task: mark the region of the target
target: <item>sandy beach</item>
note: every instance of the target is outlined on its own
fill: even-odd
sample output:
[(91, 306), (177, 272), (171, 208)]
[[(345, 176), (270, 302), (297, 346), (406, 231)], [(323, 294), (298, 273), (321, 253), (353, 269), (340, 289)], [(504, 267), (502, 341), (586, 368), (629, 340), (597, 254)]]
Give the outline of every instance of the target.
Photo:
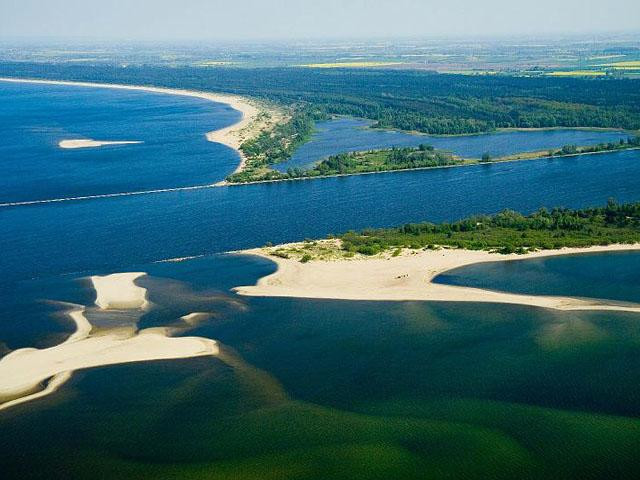
[(525, 255), (502, 255), (481, 251), (450, 249), (415, 251), (407, 250), (395, 258), (390, 255), (371, 257), (358, 256), (351, 259), (318, 260), (302, 263), (296, 258), (280, 258), (271, 254), (281, 246), (243, 251), (238, 253), (262, 256), (275, 262), (279, 266), (275, 273), (263, 278), (254, 286), (244, 286), (234, 289), (239, 294), (248, 296), (381, 301), (449, 301), (518, 304), (562, 310), (610, 310), (640, 312), (640, 305), (621, 304), (604, 300), (589, 300), (568, 297), (525, 295), (433, 283), (436, 276), (449, 270), (471, 264), (501, 261), (515, 261), (561, 255), (636, 250), (640, 250), (640, 244), (572, 249), (550, 250), (535, 252)]
[(270, 105), (243, 97), (238, 95), (213, 93), (209, 92), (148, 86), (140, 86), (117, 84), (46, 80), (9, 78), (0, 77), (0, 81), (15, 83), (24, 83), (58, 85), (140, 91), (199, 98), (219, 103), (223, 103), (240, 112), (242, 116), (238, 122), (222, 129), (206, 133), (206, 137), (209, 141), (223, 144), (236, 150), (241, 158), (241, 162), (235, 171), (239, 171), (243, 168), (245, 159), (239, 148), (243, 142), (256, 136), (262, 131), (269, 128), (284, 118), (284, 113)]
[(58, 146), (63, 149), (73, 149), (96, 148), (107, 146), (139, 144), (144, 143), (141, 141), (101, 141), (90, 139), (69, 139), (67, 140), (63, 140), (58, 143)]
[[(217, 341), (200, 337), (171, 337), (171, 335), (190, 328), (208, 314), (195, 312), (181, 318), (185, 325), (185, 329), (162, 327), (137, 330), (136, 326), (94, 330), (86, 315), (86, 307), (78, 305), (68, 305), (67, 315), (74, 322), (76, 329), (63, 343), (45, 349), (25, 348), (13, 351), (0, 359), (0, 403), (0, 411), (53, 393), (69, 379), (74, 371), (95, 367), (145, 361), (179, 359), (219, 354)], [(91, 277), (97, 296), (96, 304), (101, 309), (139, 310), (141, 315), (148, 304), (146, 289), (135, 285), (134, 280), (146, 274), (141, 272), (116, 274), (103, 277)]]

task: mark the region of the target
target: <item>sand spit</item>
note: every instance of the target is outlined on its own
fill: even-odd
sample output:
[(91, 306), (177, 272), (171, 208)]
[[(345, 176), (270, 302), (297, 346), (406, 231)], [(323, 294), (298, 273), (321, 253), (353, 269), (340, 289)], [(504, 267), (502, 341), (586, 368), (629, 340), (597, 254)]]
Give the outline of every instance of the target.
[(433, 279), (439, 274), (458, 267), (478, 263), (501, 261), (510, 261), (570, 254), (640, 250), (640, 244), (572, 249), (548, 250), (522, 255), (500, 255), (482, 251), (450, 249), (418, 251), (406, 250), (399, 256), (357, 257), (353, 259), (321, 260), (302, 263), (294, 258), (280, 258), (269, 254), (279, 247), (243, 251), (242, 253), (262, 256), (277, 263), (278, 269), (275, 273), (261, 279), (256, 286), (243, 286), (235, 289), (239, 295), (378, 301), (449, 301), (518, 304), (562, 310), (607, 310), (640, 312), (640, 305), (616, 303), (604, 300), (594, 300), (554, 296), (525, 295), (433, 283)]
[(141, 141), (99, 141), (91, 139), (69, 139), (67, 140), (63, 140), (58, 143), (59, 147), (63, 149), (73, 149), (96, 148), (107, 146), (139, 144), (144, 143)]
[[(0, 411), (53, 393), (69, 379), (74, 371), (88, 368), (145, 361), (179, 359), (219, 354), (219, 347), (216, 341), (200, 337), (169, 337), (183, 329), (164, 327), (150, 328), (138, 331), (134, 326), (95, 330), (85, 316), (85, 307), (74, 305), (67, 313), (75, 324), (76, 330), (64, 343), (45, 349), (25, 348), (14, 351), (0, 359), (0, 402)], [(150, 305), (146, 299), (146, 289), (135, 285), (133, 281), (145, 273), (126, 273), (91, 278), (97, 291), (97, 303), (100, 308), (140, 309)], [(193, 313), (182, 318), (188, 329), (206, 317), (205, 313)]]
[(237, 170), (241, 169), (244, 164), (244, 156), (238, 149), (243, 142), (256, 136), (266, 128), (270, 128), (284, 118), (283, 112), (269, 105), (237, 95), (212, 93), (199, 91), (148, 86), (138, 86), (118, 84), (49, 80), (27, 79), (0, 77), (0, 81), (15, 83), (24, 83), (73, 86), (141, 91), (198, 98), (228, 105), (242, 114), (241, 119), (235, 124), (222, 129), (206, 133), (206, 137), (209, 141), (221, 143), (234, 149), (240, 154), (241, 162)]

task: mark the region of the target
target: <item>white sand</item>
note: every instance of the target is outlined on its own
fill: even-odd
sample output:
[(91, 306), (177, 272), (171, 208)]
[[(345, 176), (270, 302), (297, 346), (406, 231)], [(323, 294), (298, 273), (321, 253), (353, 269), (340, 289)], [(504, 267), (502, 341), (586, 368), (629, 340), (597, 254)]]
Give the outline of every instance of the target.
[(149, 303), (146, 297), (146, 289), (136, 285), (135, 280), (147, 274), (143, 272), (131, 272), (127, 273), (120, 273), (103, 276), (94, 276), (90, 277), (97, 296), (95, 303), (100, 309), (143, 309), (147, 307)]
[(144, 142), (140, 141), (99, 141), (91, 139), (70, 139), (66, 140), (59, 141), (59, 147), (65, 149), (73, 149), (96, 148), (106, 146), (119, 145), (140, 144)]
[(562, 310), (610, 310), (640, 312), (640, 305), (630, 304), (619, 305), (605, 300), (591, 300), (554, 296), (523, 295), (472, 288), (438, 284), (431, 282), (437, 275), (455, 268), (476, 263), (500, 261), (513, 261), (559, 255), (627, 250), (640, 250), (640, 245), (618, 245), (614, 246), (541, 251), (524, 255), (500, 255), (487, 252), (451, 249), (419, 251), (406, 251), (398, 257), (361, 258), (349, 260), (312, 261), (304, 264), (294, 259), (286, 259), (270, 256), (268, 252), (278, 248), (249, 250), (241, 253), (260, 255), (277, 263), (278, 269), (275, 273), (261, 279), (256, 286), (244, 286), (235, 289), (240, 295), (329, 299), (387, 301), (448, 301), (520, 304)]
[[(76, 330), (64, 343), (45, 349), (24, 348), (12, 352), (0, 359), (0, 400), (9, 400), (0, 404), (0, 410), (40, 398), (54, 392), (68, 380), (74, 371), (88, 368), (135, 362), (188, 358), (201, 356), (218, 355), (219, 347), (214, 340), (198, 337), (168, 337), (178, 329), (160, 327), (137, 331), (133, 328), (118, 328), (94, 332), (84, 313), (84, 307), (76, 306), (68, 314), (76, 325)], [(145, 273), (127, 273), (92, 278), (97, 291), (100, 306), (137, 309), (147, 305), (146, 290), (134, 285), (133, 281)], [(183, 317), (184, 321), (192, 325), (205, 318), (205, 313), (194, 313)]]
[[(242, 168), (245, 160), (243, 155), (238, 149), (244, 141), (258, 134), (264, 128), (275, 122), (280, 121), (283, 117), (282, 113), (273, 108), (241, 96), (228, 94), (221, 94), (190, 90), (144, 86), (82, 82), (10, 78), (0, 77), (0, 81), (16, 83), (28, 83), (117, 89), (124, 90), (145, 91), (155, 93), (193, 97), (226, 104), (239, 111), (242, 115), (241, 119), (235, 124), (222, 129), (206, 133), (206, 138), (210, 141), (224, 144), (238, 151), (241, 158), (241, 163), (237, 170)], [(269, 120), (259, 118), (259, 114), (263, 112), (268, 113)]]

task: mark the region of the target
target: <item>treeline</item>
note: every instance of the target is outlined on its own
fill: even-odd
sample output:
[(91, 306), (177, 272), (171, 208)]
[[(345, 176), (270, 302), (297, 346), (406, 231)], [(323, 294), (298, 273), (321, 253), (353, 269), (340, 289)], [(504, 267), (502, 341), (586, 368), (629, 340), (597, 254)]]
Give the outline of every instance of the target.
[[(315, 129), (315, 121), (326, 119), (326, 115), (321, 111), (312, 107), (296, 107), (291, 108), (291, 116), (287, 122), (278, 124), (271, 130), (261, 132), (258, 136), (243, 143), (240, 148), (247, 158), (247, 171), (254, 172), (262, 171), (268, 166), (288, 160), (298, 146), (308, 141)], [(231, 178), (241, 174), (231, 175)]]
[(384, 171), (436, 167), (460, 164), (461, 161), (448, 152), (436, 151), (432, 146), (424, 144), (417, 147), (394, 148), (387, 150), (345, 153), (329, 157), (313, 167), (312, 172), (316, 172), (320, 175), (328, 175)]
[(600, 144), (589, 146), (566, 145), (558, 149), (549, 151), (549, 156), (558, 156), (579, 154), (586, 153), (593, 153), (609, 151), (621, 150), (640, 147), (640, 137), (628, 137), (626, 140), (621, 138), (619, 142), (600, 143)]
[(379, 127), (389, 127), (435, 134), (456, 134), (486, 132), (497, 128), (568, 127), (601, 127), (640, 130), (640, 84), (639, 80), (604, 78), (592, 79), (572, 78), (447, 75), (411, 70), (271, 68), (256, 69), (223, 67), (212, 69), (190, 67), (128, 66), (106, 66), (12, 63), (1, 63), (0, 76), (14, 76), (137, 84), (219, 91), (266, 98), (287, 105), (307, 104), (326, 114), (346, 114), (374, 120)]
[(385, 150), (375, 150), (364, 152), (356, 152), (344, 153), (328, 157), (309, 169), (289, 168), (286, 173), (273, 170), (257, 169), (248, 169), (244, 171), (230, 176), (227, 180), (232, 183), (243, 183), (272, 180), (284, 180), (302, 178), (374, 172), (391, 171), (395, 170), (437, 167), (463, 164), (462, 160), (454, 156), (450, 152), (437, 151), (430, 145), (423, 144), (417, 147), (394, 148)]
[(640, 243), (640, 203), (619, 204), (611, 199), (605, 207), (577, 210), (563, 208), (541, 209), (527, 216), (509, 209), (492, 216), (474, 216), (452, 223), (435, 224), (431, 223), (408, 224), (398, 228), (384, 229), (369, 229), (358, 232), (349, 232), (339, 237), (342, 241), (342, 247), (345, 251), (369, 255), (373, 255), (389, 249), (406, 248), (418, 249), (445, 246), (477, 250), (493, 250), (503, 253), (524, 253), (529, 250), (616, 244)]

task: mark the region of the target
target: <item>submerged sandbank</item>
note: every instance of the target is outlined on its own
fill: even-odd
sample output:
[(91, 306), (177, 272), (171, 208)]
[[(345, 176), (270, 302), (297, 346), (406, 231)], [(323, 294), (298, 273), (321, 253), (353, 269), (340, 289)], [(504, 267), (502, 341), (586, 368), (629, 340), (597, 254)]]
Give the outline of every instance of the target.
[(608, 310), (640, 312), (640, 305), (619, 303), (603, 300), (553, 296), (525, 295), (433, 283), (433, 279), (438, 275), (452, 269), (476, 263), (519, 260), (562, 255), (629, 250), (640, 250), (640, 244), (538, 251), (525, 255), (500, 255), (487, 252), (456, 249), (426, 250), (422, 251), (406, 250), (398, 256), (357, 257), (349, 259), (315, 260), (304, 264), (295, 258), (283, 258), (271, 255), (278, 247), (247, 250), (239, 253), (262, 256), (275, 262), (279, 266), (276, 272), (259, 280), (258, 285), (238, 287), (234, 290), (241, 295), (327, 299), (383, 301), (446, 301), (518, 304), (562, 310)]
[(144, 143), (141, 141), (101, 141), (90, 139), (69, 139), (67, 140), (63, 140), (58, 143), (59, 147), (63, 149), (73, 149), (96, 148), (107, 146), (109, 146), (139, 144)]
[[(170, 337), (170, 335), (192, 327), (198, 320), (207, 317), (206, 313), (195, 313), (182, 317), (185, 329), (165, 327), (149, 328), (138, 331), (135, 326), (95, 330), (87, 318), (85, 306), (74, 305), (66, 312), (75, 324), (76, 330), (65, 342), (46, 349), (25, 348), (14, 351), (0, 359), (0, 403), (0, 410), (40, 398), (54, 392), (69, 379), (74, 371), (88, 368), (136, 362), (177, 359), (218, 355), (219, 349), (217, 341), (200, 337)], [(91, 277), (97, 296), (96, 304), (102, 309), (138, 310), (142, 314), (144, 308), (149, 304), (146, 298), (146, 289), (135, 285), (134, 280), (146, 274), (138, 272), (111, 275), (104, 277)]]

